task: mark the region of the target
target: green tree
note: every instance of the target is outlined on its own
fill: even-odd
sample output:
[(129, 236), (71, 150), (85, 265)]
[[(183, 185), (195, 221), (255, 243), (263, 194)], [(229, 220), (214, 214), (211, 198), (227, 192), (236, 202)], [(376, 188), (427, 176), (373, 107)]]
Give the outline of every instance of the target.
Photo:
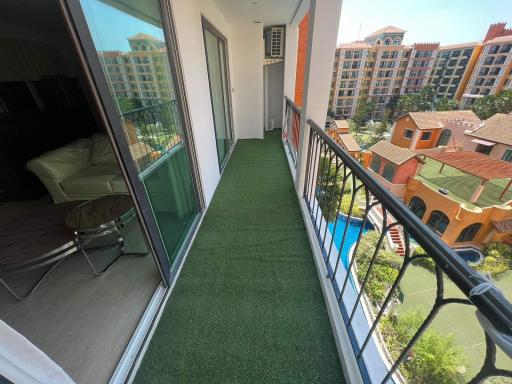
[(395, 114), (399, 116), (409, 112), (417, 112), (433, 110), (434, 108), (434, 102), (435, 92), (431, 86), (426, 86), (418, 93), (411, 94), (407, 94), (402, 96), (398, 99)]
[[(441, 334), (437, 329), (429, 327), (412, 349), (410, 356), (401, 366), (401, 370), (411, 384), (444, 384), (460, 382), (462, 369), (467, 366), (467, 359), (462, 348), (455, 343), (453, 334)], [(425, 319), (426, 315), (422, 309), (412, 309), (403, 313), (383, 317), (380, 328), (392, 357), (396, 359)]]
[(332, 159), (328, 156), (323, 156), (319, 159), (319, 163), (317, 177), (317, 189), (316, 193), (320, 208), (324, 216), (329, 223), (336, 219), (338, 203), (343, 197), (343, 193), (350, 193), (349, 186), (345, 186), (345, 191), (342, 191), (343, 182), (343, 174), (341, 169), (336, 173), (336, 164), (332, 164)]
[(497, 113), (507, 113), (512, 112), (512, 90), (504, 90), (501, 94), (497, 95), (489, 95), (478, 99), (472, 104), (471, 108), (479, 118), (483, 120), (487, 119)]
[[(399, 256), (395, 252), (386, 250), (381, 246), (377, 255), (365, 287), (365, 292), (371, 303), (378, 307), (382, 304), (391, 286), (394, 282), (398, 275), (398, 271), (402, 262)], [(355, 258), (357, 266), (357, 275), (360, 282), (362, 282), (368, 270), (371, 260), (376, 249), (381, 235), (378, 231), (370, 231), (365, 234), (361, 240), (356, 253)]]
[(458, 103), (455, 100), (447, 98), (448, 97), (443, 97), (435, 102), (434, 109), (437, 111), (446, 111), (457, 110), (459, 107)]
[(373, 113), (375, 109), (375, 104), (367, 99), (364, 99), (359, 101), (354, 114), (352, 120), (355, 124), (356, 133), (360, 133), (366, 123), (370, 120)]
[(138, 108), (142, 108), (142, 104), (140, 99), (132, 98), (127, 98), (121, 97), (117, 99), (118, 104), (121, 114), (124, 114)]
[(385, 135), (389, 132), (389, 127), (387, 121), (383, 120), (382, 122), (376, 123), (367, 123), (367, 129), (369, 133), (369, 140), (364, 144), (368, 147), (373, 145), (380, 141), (385, 139)]

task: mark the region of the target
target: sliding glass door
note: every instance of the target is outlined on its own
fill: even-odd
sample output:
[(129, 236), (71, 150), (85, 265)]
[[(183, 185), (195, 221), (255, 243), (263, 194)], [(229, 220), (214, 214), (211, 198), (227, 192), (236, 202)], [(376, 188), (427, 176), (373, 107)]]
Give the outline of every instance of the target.
[(132, 170), (135, 181), (128, 178), (143, 209), (155, 226), (149, 229), (151, 237), (157, 232), (158, 239), (168, 257), (167, 265), (172, 265), (200, 211), (199, 198), (190, 156), (191, 147), (187, 143), (187, 135), (183, 128), (181, 110), (171, 71), (162, 14), (159, 0), (80, 0), (78, 5), (75, 0), (68, 0), (84, 51), (112, 127), (117, 147), (126, 160), (125, 165), (128, 171)]
[(203, 30), (210, 89), (210, 93), (215, 130), (218, 158), (221, 170), (224, 166), (233, 142), (232, 134), (230, 94), (227, 50), (226, 45), (226, 40), (210, 23), (203, 19)]

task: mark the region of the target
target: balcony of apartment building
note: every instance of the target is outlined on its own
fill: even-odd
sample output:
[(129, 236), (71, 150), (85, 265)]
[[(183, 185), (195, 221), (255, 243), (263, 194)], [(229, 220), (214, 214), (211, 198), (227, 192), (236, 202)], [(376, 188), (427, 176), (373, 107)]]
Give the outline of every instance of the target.
[[(97, 274), (84, 272), (88, 259), (76, 251), (87, 251), (79, 238), (62, 264), (27, 299), (6, 301), (4, 311), (10, 315), (9, 341), (34, 358), (29, 362), (3, 353), (9, 365), (0, 363), (0, 375), (9, 378), (30, 377), (32, 383), (44, 382), (41, 364), (46, 375), (64, 382), (230, 382), (379, 383), (413, 381), (419, 373), (425, 382), (437, 381), (436, 372), (414, 370), (429, 339), (439, 342), (459, 327), (468, 330), (455, 336), (458, 342), (472, 350), (469, 364), (464, 357), (444, 380), (480, 382), (490, 376), (510, 376), (507, 338), (512, 328), (512, 308), (508, 298), (475, 271), (324, 132), (332, 68), (340, 13), (341, 1), (241, 2), (233, 0), (190, 1), (68, 0), (59, 3), (95, 112), (98, 126), (105, 130), (100, 144), (89, 143), (87, 148), (116, 160), (116, 175), (109, 174), (114, 166), (105, 164), (88, 171), (86, 180), (63, 184), (93, 191), (99, 179), (103, 188), (120, 187), (130, 202), (113, 210), (110, 200), (89, 199), (71, 218), (90, 224), (93, 217), (113, 216), (109, 234), (121, 232), (130, 251), (144, 254), (124, 258)], [(112, 85), (118, 80), (109, 71), (112, 56), (128, 83), (132, 57), (148, 57), (153, 66), (144, 76), (163, 75), (155, 84), (149, 76), (134, 82), (156, 87), (157, 96), (130, 95)], [(44, 159), (50, 169), (56, 161), (62, 173), (70, 167), (70, 152), (92, 163), (91, 154), (72, 145), (61, 158)], [(404, 246), (400, 255), (391, 252), (398, 225)], [(130, 212), (132, 228), (115, 216), (118, 210)], [(418, 270), (417, 260), (428, 260), (434, 273)], [(416, 313), (413, 326), (404, 320)], [(99, 223), (92, 236), (106, 229)], [(125, 251), (119, 236), (115, 245)], [(98, 248), (100, 261), (107, 258)]]

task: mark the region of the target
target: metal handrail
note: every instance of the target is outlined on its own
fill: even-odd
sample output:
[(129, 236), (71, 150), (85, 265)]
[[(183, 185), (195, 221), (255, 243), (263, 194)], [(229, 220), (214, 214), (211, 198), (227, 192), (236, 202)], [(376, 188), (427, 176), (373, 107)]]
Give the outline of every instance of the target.
[(135, 114), (149, 110), (167, 105), (168, 104), (176, 104), (176, 100), (169, 100), (171, 101), (162, 102), (147, 106), (140, 107), (121, 114), (122, 117), (127, 117), (133, 114)]
[(311, 129), (328, 145), (330, 150), (336, 154), (375, 197), (395, 218), (421, 245), (433, 259), (435, 263), (457, 286), (492, 324), (497, 330), (510, 334), (512, 330), (512, 305), (498, 290), (489, 290), (482, 294), (470, 297), (470, 291), (482, 282), (477, 273), (449, 247), (427, 226), (402, 203), (368, 174), (358, 161), (340, 148), (325, 132), (318, 124), (309, 118), (308, 123)]
[(286, 96), (285, 97), (286, 102), (296, 113), (300, 114), (301, 110), (291, 99)]

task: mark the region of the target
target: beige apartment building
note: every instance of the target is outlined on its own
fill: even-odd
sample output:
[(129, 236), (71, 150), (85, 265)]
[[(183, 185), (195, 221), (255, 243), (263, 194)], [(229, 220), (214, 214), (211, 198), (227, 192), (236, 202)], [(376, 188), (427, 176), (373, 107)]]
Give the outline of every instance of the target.
[(445, 97), (461, 101), (461, 105), (466, 108), (476, 99), (485, 95), (498, 93), (503, 89), (512, 88), (512, 30), (505, 28), (506, 23), (498, 23), (490, 26), (483, 42), (474, 42), (443, 46), (438, 43), (416, 43), (409, 46), (401, 44), (406, 31), (393, 26), (383, 28), (371, 34), (361, 41), (338, 45), (336, 50), (329, 104), (328, 108), (338, 120), (352, 118), (361, 99), (368, 99), (375, 103), (374, 119), (378, 120), (382, 118), (387, 107), (401, 95), (418, 92), (427, 85), (432, 86), (438, 99)]
[(154, 104), (155, 100), (169, 100), (173, 99), (173, 95), (169, 85), (170, 81), (168, 76), (169, 70), (166, 57), (165, 42), (154, 36), (142, 33), (139, 33), (128, 38), (130, 51), (99, 51), (100, 60), (111, 80), (111, 91), (117, 98), (136, 99), (140, 100), (143, 106)]
[(470, 105), (477, 99), (487, 95), (496, 95), (504, 89), (511, 89), (512, 87), (510, 80), (512, 68), (512, 35), (506, 35), (504, 36), (496, 37), (483, 43), (483, 48), (476, 64), (473, 70), (469, 81), (467, 85), (461, 101), (462, 106), (466, 107)]

